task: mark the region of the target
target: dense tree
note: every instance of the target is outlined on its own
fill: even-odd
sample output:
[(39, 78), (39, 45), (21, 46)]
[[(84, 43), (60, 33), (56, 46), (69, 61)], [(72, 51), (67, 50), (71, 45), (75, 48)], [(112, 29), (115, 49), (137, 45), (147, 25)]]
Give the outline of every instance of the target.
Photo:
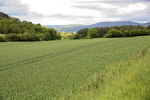
[(0, 35), (0, 42), (5, 42), (5, 41), (4, 37), (1, 37)]
[(77, 33), (74, 35), (73, 35), (72, 39), (80, 39), (80, 35)]
[(96, 29), (92, 28), (88, 31), (88, 33), (87, 37), (90, 39), (95, 38), (98, 36), (98, 31)]
[(89, 30), (88, 28), (84, 28), (86, 29), (82, 29), (77, 32), (80, 36), (80, 38), (85, 38), (86, 37)]
[(123, 33), (122, 35), (121, 31), (114, 29), (110, 29), (106, 35), (104, 36), (107, 37), (123, 37)]
[[(60, 35), (57, 35), (57, 33), (53, 28), (49, 28), (43, 27), (39, 24), (33, 24), (32, 22), (24, 21), (21, 22), (20, 20), (11, 20), (7, 18), (8, 19), (4, 18), (0, 18), (0, 34), (8, 34), (8, 36), (5, 36), (9, 39), (7, 40), (14, 41), (32, 41), (47, 40), (53, 40), (60, 39)], [(19, 35), (16, 35), (17, 34)]]
[(130, 37), (139, 36), (150, 35), (150, 30), (142, 29), (136, 30), (138, 29), (130, 30), (126, 30), (122, 31), (120, 30), (113, 29), (109, 30), (107, 34), (106, 33), (104, 37), (108, 38), (113, 37)]
[(147, 28), (148, 29), (150, 30), (150, 25), (148, 25)]
[[(122, 34), (124, 36), (130, 36), (130, 32), (129, 34), (128, 31), (136, 29), (134, 30), (140, 30), (144, 29), (144, 27), (139, 25), (135, 26), (129, 25), (121, 25), (123, 26), (119, 26), (107, 27), (98, 27), (94, 28), (98, 31), (98, 36), (96, 37), (102, 37), (106, 35), (104, 34), (107, 34), (110, 29), (114, 29), (119, 30)], [(84, 29), (82, 29), (77, 32), (80, 36), (80, 38), (84, 38), (87, 37), (88, 33), (88, 30), (90, 29), (86, 28)]]

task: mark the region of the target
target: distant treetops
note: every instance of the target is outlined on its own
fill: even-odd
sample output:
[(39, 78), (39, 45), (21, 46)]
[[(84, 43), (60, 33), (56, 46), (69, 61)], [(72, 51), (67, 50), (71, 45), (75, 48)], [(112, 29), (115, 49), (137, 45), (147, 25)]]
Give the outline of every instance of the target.
[(89, 28), (82, 29), (77, 32), (77, 33), (80, 37), (81, 38), (90, 38), (88, 39), (102, 37), (108, 38), (113, 37), (130, 37), (137, 36), (150, 35), (150, 25), (146, 27), (141, 26), (139, 25), (135, 26), (129, 25), (124, 25), (122, 26), (106, 27), (100, 27), (88, 29)]
[(48, 28), (44, 27), (39, 24), (33, 24), (32, 22), (24, 21), (21, 22), (19, 19), (8, 16), (8, 15), (1, 12), (0, 13), (0, 42), (9, 41), (46, 41), (60, 39), (89, 39), (103, 37), (107, 38), (114, 37), (130, 37), (137, 36), (150, 35), (150, 25), (146, 27), (140, 26), (141, 25), (134, 26), (128, 25), (109, 27), (98, 27), (89, 29), (87, 28), (79, 30), (76, 34), (71, 33), (73, 32), (63, 33), (57, 33), (57, 31), (52, 28)]
[(52, 40), (61, 39), (61, 38), (60, 34), (57, 34), (56, 30), (55, 30), (52, 28), (48, 28), (44, 27), (39, 24), (33, 24), (32, 22), (24, 21), (21, 22), (19, 19), (11, 17), (5, 14), (0, 12), (0, 34), (4, 34), (2, 35), (4, 36), (0, 35), (0, 41), (45, 41)]

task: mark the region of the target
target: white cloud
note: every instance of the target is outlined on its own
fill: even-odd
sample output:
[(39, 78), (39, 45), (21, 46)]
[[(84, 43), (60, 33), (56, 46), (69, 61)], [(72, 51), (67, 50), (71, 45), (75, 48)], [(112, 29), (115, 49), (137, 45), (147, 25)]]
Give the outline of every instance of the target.
[(73, 24), (93, 24), (102, 21), (119, 21), (123, 20), (138, 21), (150, 21), (149, 17), (148, 12), (150, 12), (150, 1), (148, 0), (0, 0), (0, 9), (1, 11), (10, 15), (21, 19), (22, 20), (32, 21), (34, 23), (40, 23), (43, 25), (54, 25)]
[(120, 7), (122, 8), (118, 9), (118, 13), (121, 14), (125, 14), (135, 12), (135, 11), (139, 11), (147, 9), (147, 6), (141, 3), (137, 3), (135, 4), (131, 4), (125, 7)]
[(51, 15), (60, 14), (68, 16), (85, 16), (85, 15), (87, 16), (91, 16), (98, 17), (102, 15), (99, 11), (92, 10), (88, 9), (83, 9), (72, 7), (74, 4), (72, 1), (73, 0), (41, 0), (43, 1), (39, 0), (22, 0), (20, 1), (24, 4), (28, 4), (29, 6), (29, 11), (36, 12), (46, 15)]

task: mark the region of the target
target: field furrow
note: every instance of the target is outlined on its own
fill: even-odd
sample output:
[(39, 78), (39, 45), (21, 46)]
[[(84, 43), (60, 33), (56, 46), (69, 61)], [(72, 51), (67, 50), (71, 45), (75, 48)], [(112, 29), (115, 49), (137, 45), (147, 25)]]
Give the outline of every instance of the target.
[(150, 46), (150, 36), (142, 36), (144, 37), (124, 38), (101, 39), (69, 40), (56, 41), (40, 42), (12, 42), (0, 43), (0, 97), (4, 100), (53, 100), (54, 98), (58, 98), (65, 94), (65, 95), (69, 95), (71, 90), (74, 93), (78, 92), (83, 85), (87, 82), (92, 79), (94, 75), (103, 71), (107, 67), (120, 61), (123, 61), (129, 59), (139, 51)]

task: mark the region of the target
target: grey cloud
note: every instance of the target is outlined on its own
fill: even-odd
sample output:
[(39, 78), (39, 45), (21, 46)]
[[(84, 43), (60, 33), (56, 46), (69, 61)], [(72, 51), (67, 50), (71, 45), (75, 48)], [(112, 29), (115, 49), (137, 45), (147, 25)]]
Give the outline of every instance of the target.
[(148, 7), (147, 9), (139, 11), (137, 11), (127, 14), (119, 14), (116, 12), (113, 14), (109, 14), (108, 17), (114, 17), (114, 18), (119, 16), (120, 18), (121, 16), (122, 20), (135, 21), (150, 21), (150, 10)]
[(86, 9), (97, 10), (105, 10), (99, 6), (92, 6), (88, 5), (90, 6), (84, 5), (80, 5), (78, 6), (71, 6), (73, 7), (82, 9)]
[[(126, 19), (130, 20), (134, 20), (134, 17), (137, 21), (138, 18), (144, 20), (145, 17), (145, 20), (148, 20), (148, 16), (150, 16), (150, 0), (116, 0), (118, 1), (114, 0), (106, 0), (108, 1), (104, 0), (106, 1), (102, 0), (98, 0), (100, 1), (94, 1), (95, 2), (103, 3), (108, 4), (110, 4), (110, 2), (114, 2), (110, 5), (116, 6), (120, 6), (117, 8), (108, 8), (106, 9), (105, 7), (105, 9), (97, 5), (89, 5), (91, 4), (87, 5), (84, 1), (84, 4), (82, 1), (81, 5), (79, 2), (79, 6), (72, 6), (75, 7), (82, 9), (88, 9), (100, 11), (102, 14), (109, 18), (114, 17), (112, 18), (119, 17), (120, 17), (126, 20)], [(132, 3), (135, 4), (137, 3), (140, 2), (148, 7), (147, 8), (147, 9), (140, 11), (135, 11), (131, 13), (123, 14), (119, 14), (117, 11), (117, 9), (120, 9), (122, 7), (126, 7)], [(93, 2), (93, 1), (91, 2), (92, 4)], [(89, 1), (88, 3), (90, 3)], [(119, 2), (120, 1), (122, 2)]]
[(73, 16), (60, 14), (55, 14), (53, 15), (47, 15), (43, 17), (51, 17), (64, 18), (96, 18), (92, 16)]
[(18, 7), (10, 6), (4, 6), (0, 7), (0, 9), (3, 9), (1, 11), (8, 14), (9, 15), (27, 15), (27, 13), (28, 13), (26, 8), (22, 7)]
[(105, 0), (101, 1), (94, 1), (97, 2), (110, 3), (131, 3), (144, 2), (150, 2), (150, 0)]
[[(75, 2), (74, 6), (71, 7), (73, 7), (83, 9), (88, 9), (100, 11), (102, 14), (106, 16), (106, 18), (115, 18), (119, 17), (123, 19), (122, 20), (139, 21), (150, 21), (150, 17), (149, 19), (150, 13), (150, 0), (97, 0), (93, 1), (91, 0), (91, 2)], [(95, 20), (93, 19), (98, 17), (88, 16), (82, 16), (78, 15), (76, 16), (68, 15), (64, 15), (60, 13), (52, 15), (45, 15), (33, 12), (29, 12), (28, 10), (28, 6), (26, 5), (21, 4), (19, 0), (0, 0), (0, 11), (1, 11), (8, 14), (8, 15), (13, 16), (20, 18), (21, 18), (21, 20), (31, 20), (38, 18), (36, 19), (41, 19), (45, 17), (51, 18), (55, 18), (68, 20), (72, 20), (72, 19), (77, 21), (77, 23), (83, 21), (78, 19), (85, 19), (87, 21)], [(137, 2), (144, 3), (146, 5), (147, 5), (148, 8), (143, 11), (138, 11), (130, 13), (125, 15), (126, 14), (120, 14), (118, 13), (116, 8), (103, 8), (100, 6), (98, 4), (99, 3), (111, 4), (111, 5), (123, 7), (127, 6), (132, 3), (139, 3)], [(98, 3), (96, 4), (98, 5), (92, 5), (86, 3)], [(87, 23), (86, 21), (85, 23)], [(91, 23), (90, 21), (89, 23)], [(91, 20), (88, 20), (89, 19)]]
[(75, 3), (131, 3), (144, 2), (150, 2), (150, 0), (96, 0), (94, 1), (78, 1)]
[(8, 0), (4, 0), (2, 1), (0, 0), (0, 5), (1, 3), (0, 10), (1, 11), (8, 14), (9, 15), (27, 15), (28, 11), (27, 5), (22, 5), (19, 0), (10, 0), (12, 1)]

